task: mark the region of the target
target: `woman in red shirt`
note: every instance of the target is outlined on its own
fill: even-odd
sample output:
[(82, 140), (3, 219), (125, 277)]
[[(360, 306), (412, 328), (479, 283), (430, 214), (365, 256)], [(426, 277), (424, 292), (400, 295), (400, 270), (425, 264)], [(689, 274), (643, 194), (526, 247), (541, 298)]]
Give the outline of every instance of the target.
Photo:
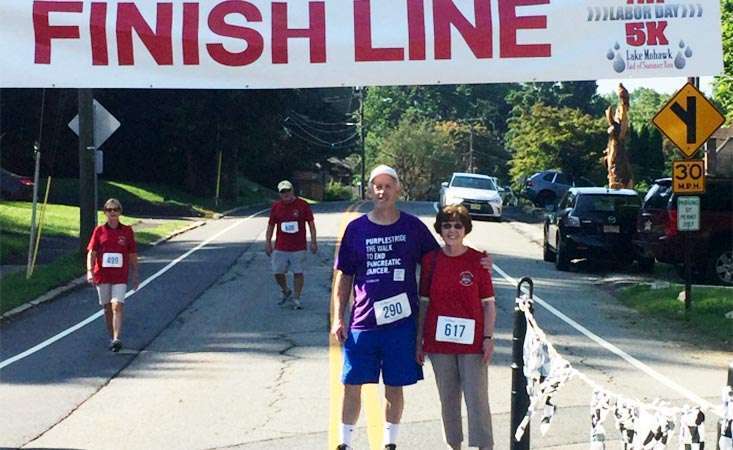
[(87, 281), (96, 286), (100, 304), (104, 308), (106, 324), (111, 339), (109, 349), (117, 353), (122, 348), (121, 336), (123, 316), (123, 309), (128, 280), (132, 282), (134, 291), (139, 287), (138, 264), (135, 239), (132, 227), (122, 224), (119, 220), (122, 210), (122, 205), (117, 199), (111, 198), (105, 202), (104, 209), (107, 222), (96, 227), (88, 244), (87, 267)]
[(446, 443), (453, 449), (460, 449), (463, 440), (461, 410), (461, 395), (465, 399), (468, 416), (469, 446), (485, 450), (493, 449), (493, 438), (488, 393), (488, 366), (494, 350), (493, 334), (496, 314), (494, 292), (490, 272), (482, 267), (480, 261), (484, 254), (465, 245), (462, 241), (472, 228), (471, 219), (465, 206), (446, 206), (437, 215), (434, 227), (445, 242), (444, 247), (424, 255), (421, 266), (420, 301), (416, 360), (423, 365), (425, 353), (429, 356), (434, 372), (442, 409), (442, 418)]

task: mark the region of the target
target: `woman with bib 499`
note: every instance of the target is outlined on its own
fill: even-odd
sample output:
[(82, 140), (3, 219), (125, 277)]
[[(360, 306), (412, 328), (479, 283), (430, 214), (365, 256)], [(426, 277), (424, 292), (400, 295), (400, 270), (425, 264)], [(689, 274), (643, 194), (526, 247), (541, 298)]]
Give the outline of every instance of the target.
[(462, 241), (472, 228), (471, 219), (465, 206), (446, 206), (437, 215), (434, 227), (445, 243), (444, 247), (424, 255), (421, 263), (420, 300), (416, 353), (418, 363), (423, 364), (427, 352), (434, 372), (440, 400), (445, 439), (450, 449), (460, 449), (463, 438), (461, 412), (461, 397), (463, 396), (467, 406), (469, 446), (485, 450), (493, 449), (493, 437), (488, 394), (488, 368), (494, 349), (493, 335), (496, 313), (494, 292), (490, 272), (482, 268), (481, 263), (484, 254), (465, 245)]
[(87, 247), (87, 281), (96, 286), (100, 304), (104, 309), (106, 326), (110, 336), (109, 349), (117, 353), (122, 347), (121, 335), (122, 327), (124, 302), (129, 280), (135, 290), (139, 287), (138, 264), (136, 245), (134, 234), (132, 227), (120, 223), (119, 219), (122, 212), (122, 205), (117, 199), (111, 198), (104, 203), (104, 213), (107, 219), (106, 223), (96, 227)]

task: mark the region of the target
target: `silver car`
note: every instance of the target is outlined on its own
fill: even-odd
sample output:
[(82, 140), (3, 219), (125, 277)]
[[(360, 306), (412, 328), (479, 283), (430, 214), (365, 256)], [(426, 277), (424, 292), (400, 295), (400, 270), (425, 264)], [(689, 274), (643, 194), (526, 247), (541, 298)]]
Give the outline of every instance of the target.
[(441, 207), (453, 204), (460, 204), (464, 205), (472, 216), (496, 218), (502, 218), (503, 202), (499, 193), (499, 190), (492, 177), (484, 175), (469, 173), (454, 173), (450, 182), (445, 182), (441, 183), (440, 199), (439, 203)]

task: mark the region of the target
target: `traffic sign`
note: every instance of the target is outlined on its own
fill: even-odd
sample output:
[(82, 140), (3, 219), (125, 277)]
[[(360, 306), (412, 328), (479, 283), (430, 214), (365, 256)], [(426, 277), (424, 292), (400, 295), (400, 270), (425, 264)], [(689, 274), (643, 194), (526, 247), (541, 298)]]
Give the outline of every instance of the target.
[(692, 84), (688, 82), (665, 104), (652, 120), (655, 126), (680, 149), (685, 158), (691, 158), (703, 144), (725, 121), (724, 117), (710, 101)]
[[(94, 146), (98, 148), (119, 128), (120, 122), (95, 99), (93, 102), (93, 109), (94, 113), (93, 117), (94, 129)], [(77, 114), (68, 125), (78, 136), (79, 133), (79, 117)]]
[(700, 197), (696, 196), (684, 196), (682, 197), (678, 197), (677, 222), (677, 227), (679, 231), (699, 231), (700, 227)]
[(693, 160), (678, 160), (673, 162), (672, 178), (673, 184), (673, 192), (677, 194), (700, 194), (705, 192), (705, 169), (704, 160), (698, 159)]

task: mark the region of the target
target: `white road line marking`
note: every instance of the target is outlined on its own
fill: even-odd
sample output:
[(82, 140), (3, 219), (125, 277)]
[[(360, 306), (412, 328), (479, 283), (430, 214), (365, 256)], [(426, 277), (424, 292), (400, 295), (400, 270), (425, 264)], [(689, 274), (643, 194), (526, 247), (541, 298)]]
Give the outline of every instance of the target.
[[(73, 326), (21, 353), (0, 362), (0, 369), (4, 368), (33, 354), (69, 335), (87, 325), (103, 315), (103, 309), (99, 311)], [(125, 299), (130, 297), (176, 265), (191, 254), (205, 246), (222, 235), (246, 221), (264, 212), (269, 211), (269, 208), (259, 211), (247, 217), (236, 222), (172, 261), (163, 268), (142, 282), (137, 290), (130, 290), (125, 294)]]
[[(550, 312), (605, 349), (623, 359), (631, 365), (700, 406), (707, 409), (720, 417), (718, 409), (709, 402), (657, 372), (640, 361), (633, 357), (614, 345), (606, 341), (570, 318), (536, 295), (533, 298), (534, 302), (540, 305)], [(517, 281), (506, 273), (498, 266), (494, 264), (493, 269), (514, 286), (517, 286)]]

